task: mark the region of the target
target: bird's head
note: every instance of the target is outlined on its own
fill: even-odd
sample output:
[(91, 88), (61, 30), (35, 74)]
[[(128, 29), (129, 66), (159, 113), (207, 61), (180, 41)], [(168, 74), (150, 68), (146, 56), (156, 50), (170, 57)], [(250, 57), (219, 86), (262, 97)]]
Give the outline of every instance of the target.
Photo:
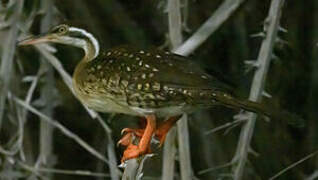
[(18, 44), (21, 46), (29, 45), (48, 42), (59, 43), (73, 46), (81, 48), (85, 51), (86, 56), (88, 56), (92, 58), (95, 58), (99, 53), (99, 44), (95, 37), (90, 33), (83, 29), (78, 28), (74, 27), (71, 27), (65, 24), (62, 24), (54, 27), (46, 33), (37, 36), (33, 36), (19, 42)]

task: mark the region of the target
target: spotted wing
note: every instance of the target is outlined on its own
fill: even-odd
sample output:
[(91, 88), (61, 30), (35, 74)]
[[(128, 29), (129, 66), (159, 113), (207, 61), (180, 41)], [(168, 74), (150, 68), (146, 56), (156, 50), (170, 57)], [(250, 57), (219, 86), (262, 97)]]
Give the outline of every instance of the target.
[[(212, 76), (206, 73), (195, 63), (184, 57), (168, 52), (157, 50), (140, 50), (130, 47), (121, 46), (104, 53), (100, 58), (96, 60), (96, 63), (103, 66), (100, 68), (105, 68), (104, 72), (109, 74), (110, 77), (116, 76), (120, 77), (117, 84), (118, 91), (125, 92), (126, 103), (132, 106), (136, 106), (146, 108), (153, 108), (180, 105), (186, 103), (196, 103), (195, 99), (202, 91), (213, 90), (226, 90), (227, 86)], [(104, 61), (104, 64), (99, 62), (97, 61)]]

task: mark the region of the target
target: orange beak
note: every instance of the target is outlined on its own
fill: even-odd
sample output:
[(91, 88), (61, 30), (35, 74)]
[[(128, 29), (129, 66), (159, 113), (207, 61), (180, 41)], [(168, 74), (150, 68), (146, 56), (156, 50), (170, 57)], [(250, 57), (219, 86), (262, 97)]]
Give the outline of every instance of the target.
[(23, 46), (35, 44), (49, 42), (50, 40), (50, 36), (45, 34), (43, 35), (33, 36), (20, 41), (18, 43), (19, 46)]

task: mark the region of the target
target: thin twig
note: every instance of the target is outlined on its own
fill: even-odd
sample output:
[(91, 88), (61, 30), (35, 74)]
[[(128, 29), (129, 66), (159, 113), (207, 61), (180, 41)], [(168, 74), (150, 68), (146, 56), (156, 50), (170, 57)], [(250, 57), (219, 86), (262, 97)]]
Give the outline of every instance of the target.
[(190, 28), (188, 27), (189, 11), (190, 11), (189, 7), (190, 9), (189, 4), (189, 0), (184, 0), (180, 3), (182, 3), (182, 24), (184, 31), (189, 32), (190, 32)]
[[(13, 156), (19, 152), (21, 152), (20, 156), (21, 154), (22, 159), (24, 159), (24, 154), (22, 150), (24, 133), (24, 125), (23, 116), (22, 113), (24, 112), (20, 110), (22, 109), (17, 108), (17, 117), (18, 121), (17, 124), (18, 128), (16, 134), (12, 136), (12, 140), (16, 142), (10, 146), (10, 150), (7, 150), (0, 145), (0, 153), (6, 156)], [(15, 140), (16, 139), (18, 140)]]
[(214, 167), (202, 170), (197, 173), (200, 175), (202, 175), (208, 173), (212, 171), (218, 170), (232, 165), (234, 163), (230, 162), (225, 164), (224, 164)]
[(247, 120), (241, 119), (239, 119), (232, 122), (229, 122), (217, 127), (205, 132), (205, 135), (208, 135), (216, 132), (231, 126), (238, 124), (238, 123), (246, 121)]
[(24, 124), (25, 122), (23, 118), (23, 116), (24, 108), (19, 108), (17, 107), (18, 126), (18, 138), (17, 142), (19, 151), (20, 158), (24, 161), (26, 160), (25, 154), (23, 150), (24, 133), (24, 128), (25, 128)]
[[(39, 67), (37, 74), (32, 78), (32, 81), (29, 89), (28, 90), (27, 94), (25, 98), (25, 102), (28, 104), (30, 104), (31, 101), (37, 85), (41, 75), (42, 75), (43, 71), (40, 65), (40, 69)], [(28, 111), (24, 109), (23, 115), (24, 123), (26, 120), (27, 112)]]
[(289, 170), (300, 164), (305, 161), (313, 157), (318, 154), (318, 151), (316, 151), (308, 155), (303, 158), (292, 164), (280, 171), (276, 174), (270, 178), (269, 179), (269, 180), (273, 180), (276, 179), (283, 174)]
[[(17, 21), (18, 21), (21, 12), (23, 7), (23, 0), (20, 4), (16, 1), (12, 1), (10, 6), (15, 6), (14, 14), (7, 20), (9, 27), (7, 31), (5, 31), (7, 37), (4, 43), (1, 44), (2, 48), (1, 64), (0, 73), (0, 130), (2, 126), (2, 121), (4, 117), (4, 113), (5, 107), (10, 106), (6, 104), (6, 95), (9, 91), (10, 81), (12, 77), (13, 61), (15, 50), (16, 45), (15, 45), (18, 35)], [(12, 156), (20, 151), (21, 157), (25, 157), (24, 156), (23, 152), (21, 152), (23, 141), (23, 134), (24, 130), (23, 125), (22, 112), (17, 108), (17, 117), (18, 121), (17, 122), (18, 128), (16, 134), (11, 138), (16, 142), (10, 146), (10, 150), (7, 150), (0, 145), (0, 153), (1, 153), (7, 156)]]
[[(104, 126), (105, 131), (109, 133), (106, 133), (107, 139), (107, 153), (110, 164), (109, 166), (110, 170), (111, 180), (119, 180), (120, 177), (119, 177), (121, 173), (118, 173), (117, 168), (117, 159), (115, 151), (115, 145), (113, 139), (111, 135), (112, 134), (111, 129), (106, 130), (108, 126)], [(116, 114), (111, 114), (108, 119), (109, 120), (113, 119), (113, 118), (115, 115)], [(99, 115), (97, 118), (101, 121), (103, 120), (101, 119)], [(103, 124), (105, 124), (104, 122)]]
[[(279, 21), (281, 16), (282, 8), (285, 0), (272, 0), (270, 8), (268, 17), (266, 19), (267, 30), (265, 39), (263, 40), (260, 51), (258, 57), (257, 62), (259, 65), (255, 72), (250, 93), (249, 100), (254, 101), (260, 101), (262, 96), (263, 88), (264, 90), (265, 81), (268, 69), (269, 69), (270, 61), (272, 57), (272, 53), (275, 42), (276, 42), (277, 32), (279, 28)], [(253, 113), (248, 113), (249, 117), (247, 123), (243, 125), (241, 132), (240, 137), (235, 156), (233, 159), (235, 165), (234, 170), (234, 179), (239, 180), (243, 178), (244, 169), (246, 163), (251, 141), (253, 134), (255, 123), (257, 115)]]
[(109, 163), (107, 159), (93, 148), (83, 140), (77, 135), (73, 133), (73, 132), (69, 130), (57, 121), (47, 116), (41, 112), (34, 108), (30, 105), (26, 103), (22, 100), (14, 96), (12, 97), (15, 102), (21, 106), (27, 109), (31, 112), (35, 114), (41, 118), (41, 120), (46, 121), (46, 122), (60, 130), (63, 134), (72, 139), (76, 142), (93, 155), (99, 159), (105, 162), (105, 163)]
[[(56, 95), (57, 90), (55, 84), (53, 69), (45, 59), (41, 56), (41, 67), (39, 68), (43, 68), (46, 70), (44, 78), (46, 83), (41, 87), (41, 92), (40, 101), (46, 106), (42, 110), (43, 113), (52, 118), (54, 109), (57, 104), (55, 103), (57, 98)], [(43, 120), (40, 123), (40, 135), (39, 140), (40, 144), (40, 149), (39, 153), (38, 160), (39, 167), (45, 167), (50, 168), (54, 165), (52, 162), (48, 162), (49, 158), (54, 156), (53, 151), (53, 128), (50, 124)], [(53, 20), (53, 2), (50, 0), (46, 0), (41, 2), (42, 9), (45, 14), (42, 20), (41, 25), (41, 33), (48, 31)], [(51, 178), (51, 175), (49, 173), (48, 178)]]
[(188, 39), (180, 46), (176, 49), (174, 49), (174, 53), (181, 54), (185, 56), (189, 55), (203, 43), (207, 40), (207, 38), (217, 30), (231, 15), (244, 1), (245, 0), (225, 0), (221, 5), (204, 24)]
[(318, 177), (318, 170), (315, 171), (309, 176), (304, 180), (316, 180)]
[(42, 172), (58, 174), (71, 175), (83, 176), (100, 177), (110, 177), (110, 175), (108, 174), (92, 172), (87, 170), (67, 170), (61, 169), (43, 168), (33, 167), (26, 164), (22, 162), (18, 162), (19, 165), (26, 170), (30, 171), (34, 173), (35, 172)]
[(18, 35), (18, 30), (17, 23), (21, 14), (23, 8), (24, 0), (20, 0), (19, 2), (16, 0), (12, 6), (16, 6), (14, 10), (12, 10), (14, 13), (8, 21), (12, 22), (11, 23), (6, 36), (7, 37), (3, 43), (2, 44), (2, 54), (1, 58), (0, 77), (0, 84), (1, 88), (0, 95), (0, 128), (1, 130), (5, 110), (6, 106), (5, 104), (8, 91), (9, 90), (10, 80), (12, 76), (13, 60), (15, 52), (16, 47), (16, 43)]
[[(27, 120), (27, 112), (28, 112), (25, 108), (17, 108), (18, 112), (19, 128), (19, 139), (21, 139), (20, 144), (21, 142), (20, 151), (20, 156), (23, 161), (27, 160), (26, 159), (23, 146), (24, 132), (24, 126)], [(32, 79), (30, 87), (25, 98), (25, 102), (29, 105), (31, 101), (37, 85), (39, 80), (42, 73), (42, 68), (40, 67), (37, 72), (36, 76), (32, 77)], [(34, 159), (30, 157), (30, 154), (28, 154), (29, 159)], [(19, 110), (21, 109), (21, 111)], [(18, 141), (19, 143), (19, 140)]]

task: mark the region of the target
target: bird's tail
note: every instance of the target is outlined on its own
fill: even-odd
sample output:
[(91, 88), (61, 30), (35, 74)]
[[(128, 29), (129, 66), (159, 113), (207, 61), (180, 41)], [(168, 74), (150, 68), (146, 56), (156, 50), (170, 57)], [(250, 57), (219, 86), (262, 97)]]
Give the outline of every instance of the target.
[(279, 120), (283, 121), (292, 126), (297, 127), (304, 127), (305, 123), (305, 122), (302, 118), (297, 115), (291, 113), (280, 109), (278, 108), (267, 106), (264, 104), (247, 100), (241, 100), (234, 97), (230, 95), (221, 93), (222, 94), (214, 93), (213, 99), (214, 99), (224, 105), (231, 108), (240, 108), (255, 113), (264, 115), (270, 118), (275, 120)]

